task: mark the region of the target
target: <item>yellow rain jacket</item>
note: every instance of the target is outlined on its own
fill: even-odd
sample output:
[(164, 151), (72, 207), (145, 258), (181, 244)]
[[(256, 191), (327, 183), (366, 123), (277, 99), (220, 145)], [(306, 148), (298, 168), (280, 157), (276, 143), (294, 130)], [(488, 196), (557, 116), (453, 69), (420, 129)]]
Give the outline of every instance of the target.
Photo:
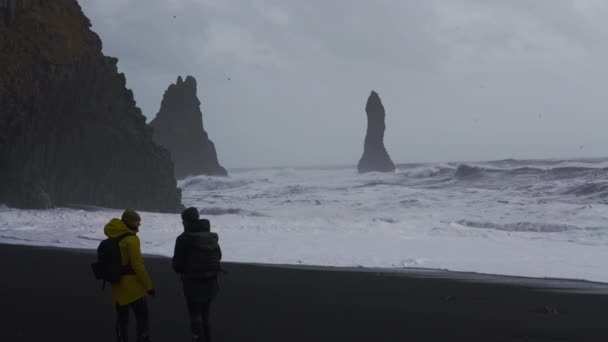
[[(122, 265), (130, 265), (135, 272), (135, 275), (126, 275), (122, 276), (120, 282), (116, 284), (112, 284), (112, 300), (122, 306), (129, 304), (145, 296), (148, 290), (153, 289), (153, 285), (148, 273), (144, 265), (140, 247), (140, 239), (135, 235), (131, 235), (121, 240), (119, 244), (122, 260)], [(126, 224), (119, 219), (114, 218), (104, 227), (104, 234), (110, 238), (116, 238), (125, 233), (135, 233), (138, 231), (129, 229)]]

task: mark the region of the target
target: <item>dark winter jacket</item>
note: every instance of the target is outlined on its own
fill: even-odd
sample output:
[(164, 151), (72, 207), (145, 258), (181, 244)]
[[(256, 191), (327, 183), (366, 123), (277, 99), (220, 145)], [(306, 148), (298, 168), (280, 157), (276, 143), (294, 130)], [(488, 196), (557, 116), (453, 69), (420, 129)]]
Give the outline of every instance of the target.
[(211, 301), (217, 296), (219, 289), (217, 275), (221, 269), (220, 262), (222, 256), (217, 234), (209, 232), (209, 220), (200, 220), (188, 230), (177, 237), (173, 259), (173, 269), (181, 275), (184, 294), (188, 302), (198, 302), (203, 303)]
[(203, 219), (198, 221), (176, 239), (173, 261), (173, 267), (174, 271), (182, 275), (182, 279), (207, 279), (216, 278), (218, 273), (221, 271), (220, 262), (222, 255), (220, 247), (218, 243), (218, 235), (209, 231), (209, 221)]

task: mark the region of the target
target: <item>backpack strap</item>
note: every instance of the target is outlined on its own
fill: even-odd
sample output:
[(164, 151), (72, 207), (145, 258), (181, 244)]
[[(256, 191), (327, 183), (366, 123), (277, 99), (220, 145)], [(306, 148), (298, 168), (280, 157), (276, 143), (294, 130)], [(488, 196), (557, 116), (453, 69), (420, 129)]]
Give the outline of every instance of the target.
[(121, 235), (114, 239), (118, 242), (119, 242), (125, 238), (129, 236), (131, 236), (136, 235), (130, 232), (126, 232), (128, 233), (125, 233)]
[[(122, 267), (121, 273), (124, 275), (128, 275), (135, 274), (135, 272), (131, 266), (132, 265), (128, 264), (123, 266)], [(128, 232), (121, 235), (116, 238), (115, 239), (117, 243), (121, 241), (125, 238), (130, 236), (134, 236), (136, 234), (129, 232)]]

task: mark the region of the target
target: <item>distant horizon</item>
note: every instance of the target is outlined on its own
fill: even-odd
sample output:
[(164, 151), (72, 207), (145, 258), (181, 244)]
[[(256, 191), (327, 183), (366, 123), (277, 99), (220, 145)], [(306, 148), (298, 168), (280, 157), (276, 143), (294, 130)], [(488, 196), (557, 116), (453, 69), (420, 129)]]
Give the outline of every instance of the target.
[[(608, 161), (608, 155), (604, 156), (572, 157), (574, 158), (562, 157), (538, 158), (509, 158), (474, 160), (459, 160), (437, 161), (413, 161), (403, 162), (393, 161), (396, 167), (407, 165), (431, 165), (435, 164), (474, 163), (487, 163), (505, 161), (511, 160), (518, 161), (582, 161), (603, 160)], [(356, 172), (357, 166), (357, 160), (352, 164), (342, 163), (328, 164), (294, 165), (282, 165), (260, 166), (232, 167), (226, 167), (228, 171), (252, 170), (263, 169), (288, 169), (286, 168), (303, 169), (330, 168), (334, 169), (345, 168), (353, 168)]]

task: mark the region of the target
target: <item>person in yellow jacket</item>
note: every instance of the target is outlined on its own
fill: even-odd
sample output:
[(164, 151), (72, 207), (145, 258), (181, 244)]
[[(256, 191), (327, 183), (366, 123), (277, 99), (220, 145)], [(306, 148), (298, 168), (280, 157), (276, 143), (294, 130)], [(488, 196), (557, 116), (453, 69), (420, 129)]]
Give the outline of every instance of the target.
[(129, 308), (134, 312), (136, 320), (136, 326), (137, 342), (150, 342), (150, 335), (147, 300), (146, 295), (155, 296), (154, 287), (144, 264), (140, 248), (140, 241), (136, 234), (139, 230), (141, 219), (137, 212), (127, 209), (122, 215), (121, 219), (113, 218), (104, 228), (105, 235), (110, 238), (117, 238), (126, 233), (132, 234), (120, 240), (119, 245), (121, 254), (122, 264), (127, 270), (118, 283), (112, 284), (112, 299), (117, 309), (116, 334), (118, 342), (128, 342), (128, 326)]

